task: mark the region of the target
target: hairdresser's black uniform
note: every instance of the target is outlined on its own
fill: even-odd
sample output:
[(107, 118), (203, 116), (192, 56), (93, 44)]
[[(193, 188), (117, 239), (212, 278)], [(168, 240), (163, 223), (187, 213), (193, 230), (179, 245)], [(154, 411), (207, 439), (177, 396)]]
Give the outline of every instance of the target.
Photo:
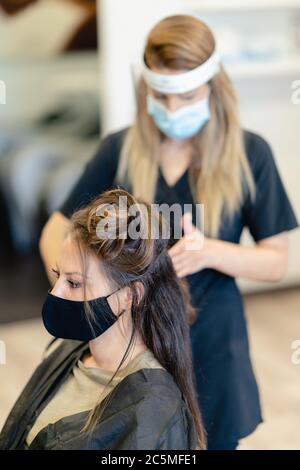
[[(208, 434), (208, 448), (233, 448), (239, 439), (251, 433), (262, 420), (257, 387), (249, 358), (248, 341), (242, 299), (234, 278), (212, 269), (205, 269), (187, 277), (191, 290), (193, 304), (199, 311), (199, 316), (191, 331), (195, 370), (198, 388), (199, 400)], [(298, 227), (297, 222), (276, 167), (270, 147), (260, 136), (245, 131), (244, 135), (247, 156), (256, 182), (257, 195), (255, 203), (250, 203), (250, 198), (246, 197), (242, 206), (231, 221), (223, 218), (219, 238), (237, 244), (244, 226), (248, 227), (255, 241)], [(68, 217), (79, 207), (88, 203), (90, 199), (119, 184), (115, 177), (124, 131), (106, 137), (97, 154), (88, 164), (84, 173), (61, 209), (62, 213)], [(173, 187), (169, 187), (160, 171), (156, 191), (155, 203), (193, 203), (188, 180), (187, 170)], [(126, 189), (131, 191), (130, 184), (121, 184)]]
[(90, 435), (80, 432), (87, 420), (89, 412), (85, 411), (67, 416), (41, 429), (27, 448), (26, 438), (36, 418), (68, 377), (76, 363), (88, 351), (88, 343), (70, 340), (65, 340), (40, 363), (18, 399), (8, 417), (0, 436), (0, 450), (157, 450), (194, 450), (197, 444), (195, 428), (193, 419), (185, 404), (180, 391), (169, 372), (163, 369), (141, 369), (125, 377), (111, 393), (111, 399), (104, 410), (100, 423), (96, 425), (94, 432)]

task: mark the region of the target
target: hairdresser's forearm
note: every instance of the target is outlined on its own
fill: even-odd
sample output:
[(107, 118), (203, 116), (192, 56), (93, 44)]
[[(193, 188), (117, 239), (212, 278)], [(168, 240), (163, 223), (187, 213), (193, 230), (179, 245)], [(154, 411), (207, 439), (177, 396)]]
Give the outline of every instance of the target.
[(253, 247), (247, 247), (232, 243), (219, 240), (210, 240), (210, 256), (209, 267), (220, 271), (234, 277), (241, 277), (259, 281), (276, 282), (280, 280), (285, 274), (287, 267), (287, 250), (283, 248), (257, 245)]

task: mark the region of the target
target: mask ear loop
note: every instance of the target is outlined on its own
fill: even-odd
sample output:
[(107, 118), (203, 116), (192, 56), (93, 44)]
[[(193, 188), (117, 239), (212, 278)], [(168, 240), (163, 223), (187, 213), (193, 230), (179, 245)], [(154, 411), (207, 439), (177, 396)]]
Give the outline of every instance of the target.
[[(106, 299), (115, 293), (119, 290), (125, 286), (122, 286), (120, 287), (111, 293), (104, 297), (106, 298)], [(122, 310), (118, 315), (117, 318), (118, 318), (126, 312), (126, 309)]]
[(109, 294), (103, 297), (107, 298), (114, 294), (115, 293), (123, 287), (119, 287), (119, 288)]
[[(120, 287), (111, 293), (106, 296), (105, 295), (105, 299), (106, 299), (115, 293), (123, 287), (124, 286)], [(124, 309), (117, 315), (116, 316), (115, 314), (116, 318), (118, 318), (125, 313), (126, 310)]]

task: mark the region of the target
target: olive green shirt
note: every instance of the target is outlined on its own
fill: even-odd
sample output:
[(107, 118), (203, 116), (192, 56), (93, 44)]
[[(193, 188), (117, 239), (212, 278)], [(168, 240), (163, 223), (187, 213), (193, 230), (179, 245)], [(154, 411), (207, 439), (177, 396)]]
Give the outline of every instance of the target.
[(27, 445), (30, 445), (37, 434), (45, 427), (51, 423), (54, 423), (63, 418), (80, 412), (90, 410), (110, 393), (117, 384), (123, 380), (126, 376), (135, 372), (143, 368), (163, 368), (149, 349), (140, 353), (135, 357), (123, 368), (118, 371), (110, 384), (105, 387), (115, 372), (99, 368), (88, 367), (79, 359), (67, 380), (62, 385), (54, 396), (38, 416), (26, 439)]

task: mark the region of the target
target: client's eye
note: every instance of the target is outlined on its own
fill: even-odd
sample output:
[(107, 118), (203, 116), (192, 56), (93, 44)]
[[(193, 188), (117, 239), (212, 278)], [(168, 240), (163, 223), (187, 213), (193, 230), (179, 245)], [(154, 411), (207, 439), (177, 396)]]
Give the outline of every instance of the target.
[(72, 289), (74, 289), (82, 287), (82, 284), (81, 283), (70, 280), (68, 280), (68, 282)]

